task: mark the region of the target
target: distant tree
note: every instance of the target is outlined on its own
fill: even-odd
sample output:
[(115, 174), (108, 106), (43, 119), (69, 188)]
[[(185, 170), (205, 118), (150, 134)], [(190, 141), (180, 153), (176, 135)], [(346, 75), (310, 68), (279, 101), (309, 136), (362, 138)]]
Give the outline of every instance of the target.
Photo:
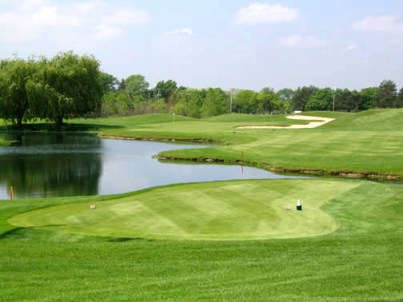
[(376, 105), (379, 108), (391, 108), (395, 106), (397, 95), (397, 87), (395, 83), (393, 81), (389, 80), (383, 80), (379, 87), (378, 97)]
[(335, 97), (334, 95), (335, 103), (335, 110), (338, 111), (349, 111), (347, 112), (355, 111), (359, 110), (359, 106), (361, 102), (361, 95), (355, 90), (351, 91), (347, 89), (337, 89), (335, 92)]
[(168, 108), (172, 108), (173, 104), (173, 96), (177, 89), (177, 84), (176, 82), (172, 80), (167, 80), (169, 81), (159, 81), (156, 85), (154, 89), (154, 95), (158, 98), (163, 98), (168, 107)]
[(403, 108), (403, 87), (402, 87), (399, 92), (398, 97), (397, 95), (395, 107), (398, 108)]
[(314, 86), (311, 86), (307, 87), (305, 86), (301, 88), (299, 87), (295, 92), (295, 93), (292, 98), (292, 103), (294, 110), (301, 110), (301, 111), (305, 110), (305, 107), (308, 102), (311, 95), (315, 93), (318, 89), (318, 88)]
[(145, 82), (145, 77), (141, 75), (130, 75), (125, 81), (125, 86), (124, 90), (130, 97), (134, 97), (138, 96), (147, 97), (148, 87), (149, 89), (149, 84), (146, 80)]
[(281, 100), (286, 101), (291, 101), (295, 94), (295, 91), (293, 89), (287, 88), (283, 88), (277, 92), (277, 94)]
[(121, 91), (125, 91), (126, 87), (126, 83), (125, 79), (121, 79), (118, 83), (118, 89), (116, 90)]
[(113, 91), (114, 91), (118, 90), (119, 85), (119, 81), (112, 75), (105, 72), (100, 72), (99, 75), (99, 80), (100, 84), (103, 94)]
[(219, 115), (226, 113), (227, 111), (229, 97), (222, 89), (218, 88), (209, 88), (206, 93), (206, 97), (201, 109), (201, 116), (203, 117), (207, 117)]
[(193, 117), (194, 118), (200, 118), (200, 110), (202, 106), (205, 99), (206, 94), (206, 90), (186, 89), (180, 88), (175, 94), (175, 100), (174, 111), (176, 114)]
[(310, 111), (318, 110), (322, 111), (331, 110), (332, 108), (333, 94), (333, 90), (330, 88), (321, 88), (323, 89), (319, 89), (315, 92), (309, 97), (309, 100), (305, 107), (305, 110)]
[(106, 116), (127, 115), (129, 112), (129, 108), (134, 105), (132, 105), (132, 101), (130, 97), (125, 93), (120, 91), (109, 91), (109, 92), (105, 94), (103, 98), (102, 109), (102, 115)]
[(371, 109), (376, 107), (377, 99), (378, 101), (379, 88), (377, 87), (368, 87), (370, 88), (365, 88), (363, 89), (359, 92), (360, 96), (360, 101), (358, 105), (358, 110), (366, 110)]
[(234, 112), (245, 113), (256, 113), (258, 105), (258, 93), (255, 92), (251, 90), (242, 90), (238, 92), (234, 98), (233, 103), (233, 110)]
[(283, 111), (283, 103), (280, 98), (275, 92), (272, 88), (265, 87), (259, 92), (258, 96), (258, 100), (257, 113), (270, 113)]

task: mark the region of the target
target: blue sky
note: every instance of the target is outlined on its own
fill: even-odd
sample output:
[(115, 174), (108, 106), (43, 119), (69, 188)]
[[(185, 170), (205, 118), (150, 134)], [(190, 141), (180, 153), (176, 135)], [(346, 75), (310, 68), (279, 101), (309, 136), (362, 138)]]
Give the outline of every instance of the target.
[(124, 78), (132, 74), (143, 74), (153, 87), (157, 81), (172, 79), (182, 86), (201, 88), (207, 87), (238, 88), (258, 90), (264, 87), (279, 89), (286, 87), (294, 88), (311, 84), (322, 87), (343, 87), (354, 89), (378, 85), (383, 79), (392, 79), (399, 87), (403, 86), (403, 1), (399, 0), (300, 0), (258, 1), (230, 0), (169, 0), (114, 1), (100, 0), (69, 1), (55, 0), (0, 0), (0, 59), (38, 55), (52, 56), (60, 51), (72, 50), (80, 54), (93, 54), (101, 63), (101, 69), (119, 78)]

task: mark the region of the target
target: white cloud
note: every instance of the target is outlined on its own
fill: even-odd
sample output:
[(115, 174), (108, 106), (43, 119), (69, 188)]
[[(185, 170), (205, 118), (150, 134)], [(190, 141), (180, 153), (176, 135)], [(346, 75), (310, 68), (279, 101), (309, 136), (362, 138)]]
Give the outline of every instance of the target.
[(293, 48), (321, 48), (326, 46), (327, 42), (314, 36), (310, 35), (305, 36), (299, 35), (293, 35), (281, 40), (280, 41), (279, 45), (282, 47)]
[(350, 44), (346, 46), (345, 50), (348, 51), (352, 51), (357, 49), (359, 47), (355, 44)]
[(0, 18), (0, 40), (15, 43), (24, 43), (43, 38), (46, 34), (46, 38), (57, 38), (62, 39), (63, 36), (75, 37), (82, 40), (115, 38), (120, 36), (124, 33), (126, 28), (133, 25), (142, 24), (149, 22), (151, 18), (148, 12), (134, 8), (130, 6), (124, 7), (116, 7), (105, 1), (99, 0), (91, 0), (79, 3), (65, 2), (54, 2), (47, 0), (26, 0), (10, 2), (5, 6), (1, 7)]
[(286, 7), (280, 4), (253, 3), (246, 7), (239, 10), (235, 17), (235, 23), (249, 25), (253, 25), (261, 23), (278, 23), (289, 22), (295, 20), (299, 17), (299, 13), (297, 9), (293, 8)]
[(165, 36), (175, 36), (179, 37), (184, 36), (192, 36), (193, 34), (193, 32), (191, 28), (186, 27), (186, 28), (179, 29), (173, 30), (169, 32), (164, 33)]
[(76, 10), (77, 8), (78, 13), (83, 14), (87, 14), (104, 8), (107, 6), (103, 1), (99, 0), (90, 0), (85, 2), (77, 4)]
[(127, 25), (132, 24), (142, 24), (147, 23), (150, 19), (150, 15), (145, 11), (143, 10), (132, 9), (128, 10), (119, 10), (104, 18), (105, 22), (113, 24)]
[(368, 16), (360, 21), (353, 24), (353, 29), (357, 31), (373, 31), (389, 33), (403, 33), (403, 21), (400, 21), (396, 16), (386, 15), (380, 16)]
[(120, 37), (121, 35), (122, 37), (123, 32), (121, 28), (116, 26), (105, 24), (101, 24), (96, 27), (96, 37), (101, 40), (107, 40)]

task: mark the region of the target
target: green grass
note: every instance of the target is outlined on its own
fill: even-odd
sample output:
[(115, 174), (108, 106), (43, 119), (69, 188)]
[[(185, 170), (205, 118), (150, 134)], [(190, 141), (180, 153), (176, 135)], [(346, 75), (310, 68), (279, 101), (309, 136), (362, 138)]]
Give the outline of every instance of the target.
[(1, 138), (0, 139), (0, 146), (8, 146), (9, 144), (9, 142)]
[[(170, 186), (111, 196), (95, 196), (6, 201), (0, 201), (0, 294), (3, 301), (402, 301), (403, 239), (403, 187), (365, 181), (325, 179), (302, 180), (259, 180), (219, 182)], [(165, 152), (169, 156), (187, 158), (218, 158), (227, 161), (243, 160), (257, 165), (295, 169), (321, 169), (328, 173), (335, 171), (368, 172), (403, 176), (403, 109), (393, 110), (376, 110), (358, 113), (313, 112), (309, 114), (337, 118), (332, 122), (316, 129), (287, 130), (242, 130), (235, 127), (245, 125), (285, 125), (308, 122), (288, 120), (281, 116), (226, 115), (203, 120), (197, 120), (168, 114), (105, 119), (74, 120), (67, 129), (101, 131), (105, 135), (127, 136), (135, 138), (212, 140), (220, 144), (208, 148)], [(301, 213), (294, 210), (295, 202), (300, 197), (305, 208)], [(97, 204), (97, 210), (89, 210), (89, 204)], [(283, 205), (289, 205), (292, 211), (283, 210)], [(38, 125), (40, 129), (47, 129), (47, 125)]]
[[(335, 118), (335, 121), (314, 129), (237, 129), (238, 126), (251, 125), (286, 125), (309, 122), (290, 120), (282, 116), (258, 116), (237, 114), (220, 116), (207, 119), (197, 120), (177, 116), (174, 122), (172, 115), (163, 115), (104, 119), (97, 122), (101, 124), (120, 127), (100, 128), (104, 135), (113, 135), (139, 138), (168, 139), (184, 140), (189, 139), (209, 140), (219, 143), (219, 146), (201, 150), (197, 149), (163, 152), (162, 156), (187, 159), (198, 159), (213, 158), (229, 161), (242, 160), (268, 168), (281, 168), (295, 171), (320, 170), (320, 173), (331, 175), (343, 172), (365, 173), (381, 176), (394, 175), (403, 179), (403, 113), (403, 109), (387, 110), (374, 110), (356, 113), (310, 112), (306, 114)], [(80, 121), (82, 123), (97, 123), (93, 120)], [(149, 117), (152, 122), (147, 122)]]
[[(97, 204), (97, 210), (90, 210), (88, 204), (71, 204), (52, 207), (20, 214), (8, 221), (14, 225), (24, 227), (38, 227), (67, 232), (90, 235), (136, 238), (210, 240), (243, 240), (304, 237), (324, 234), (334, 231), (337, 227), (333, 218), (320, 209), (329, 201), (356, 187), (356, 184), (327, 181), (313, 181), (301, 180), (292, 182), (284, 181), (261, 181), (197, 184), (165, 187), (123, 198)], [(293, 208), (298, 198), (306, 201), (303, 212), (298, 212)], [(284, 210), (285, 206), (292, 210)]]
[[(308, 123), (308, 121), (290, 120), (281, 115), (254, 115), (236, 114), (219, 116), (200, 120), (168, 114), (159, 114), (113, 118), (72, 120), (64, 129), (73, 130), (99, 131), (102, 136), (113, 136), (140, 139), (167, 140), (193, 140), (215, 142), (216, 146), (200, 150), (196, 149), (164, 152), (160, 155), (170, 158), (198, 160), (213, 158), (229, 162), (242, 161), (269, 169), (280, 170), (288, 170), (292, 172), (305, 172), (315, 170), (317, 174), (333, 175), (350, 173), (354, 175), (360, 173), (367, 177), (387, 178), (388, 176), (403, 179), (403, 109), (386, 109), (352, 113), (324, 112), (309, 112), (305, 114), (336, 118), (334, 121), (316, 129), (238, 129), (237, 126), (254, 125), (278, 125), (282, 126)], [(45, 125), (35, 124), (36, 129), (52, 129)]]
[[(56, 210), (62, 206), (71, 207), (83, 206), (87, 212), (96, 213), (105, 205), (111, 213), (114, 206), (132, 210), (137, 206), (128, 204), (129, 200), (157, 208), (164, 214), (159, 216), (161, 221), (166, 217), (187, 223), (205, 218), (205, 222), (195, 221), (196, 225), (214, 225), (210, 207), (204, 215), (197, 211), (184, 212), (173, 191), (185, 194), (197, 185), (180, 185), (115, 196), (98, 196), (27, 200), (0, 203), (1, 256), (0, 260), (2, 301), (212, 301), (399, 301), (403, 299), (401, 288), (402, 274), (403, 226), (401, 222), (403, 197), (403, 187), (359, 181), (335, 180), (289, 180), (269, 181), (256, 180), (252, 181), (223, 182), (202, 184), (200, 193), (211, 194), (213, 204), (228, 194), (234, 197), (234, 202), (224, 198), (230, 205), (241, 207), (249, 202), (264, 203), (271, 197), (276, 208), (283, 204), (280, 195), (292, 205), (299, 190), (304, 192), (304, 210), (300, 212), (281, 210), (277, 216), (303, 214), (310, 222), (311, 211), (324, 211), (338, 226), (319, 236), (268, 240), (240, 240), (218, 241), (136, 239), (131, 237), (106, 237), (86, 236), (74, 230), (74, 223), (64, 229), (53, 226), (44, 227), (52, 219), (38, 217), (39, 212), (58, 215)], [(24, 217), (42, 222), (37, 226), (18, 227), (10, 225), (7, 221), (19, 220)], [(316, 188), (324, 194), (324, 203), (315, 198), (315, 206), (311, 206), (308, 191), (313, 196), (320, 195)], [(251, 188), (264, 200), (249, 195), (250, 200), (242, 200)], [(121, 225), (130, 218), (122, 214), (116, 223)], [(257, 204), (256, 217), (261, 219), (265, 214)], [(257, 222), (252, 219), (240, 221), (244, 227)], [(177, 218), (169, 212), (176, 211), (178, 216), (188, 216), (188, 220)], [(215, 211), (219, 217), (225, 218), (225, 209)], [(164, 203), (154, 199), (159, 193), (163, 193)], [(89, 210), (88, 205), (94, 203), (98, 205), (97, 210)], [(287, 221), (283, 220), (292, 230), (295, 221)], [(231, 224), (236, 227), (239, 217), (235, 217)], [(251, 206), (239, 212), (253, 211)], [(302, 233), (310, 228), (298, 227)], [(111, 218), (105, 213), (106, 225)], [(87, 215), (86, 225), (92, 229)], [(148, 215), (136, 210), (136, 215)], [(168, 203), (173, 203), (170, 211)], [(228, 213), (240, 213), (232, 210)], [(104, 223), (98, 220), (92, 223)]]

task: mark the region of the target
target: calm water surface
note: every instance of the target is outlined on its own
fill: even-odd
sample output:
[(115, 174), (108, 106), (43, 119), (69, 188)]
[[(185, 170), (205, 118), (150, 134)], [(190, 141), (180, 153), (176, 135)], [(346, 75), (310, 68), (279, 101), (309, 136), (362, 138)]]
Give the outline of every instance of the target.
[(274, 174), (270, 172), (254, 168), (224, 165), (208, 164), (163, 163), (151, 157), (165, 150), (204, 147), (199, 145), (184, 145), (150, 142), (101, 139), (91, 134), (63, 133), (38, 133), (14, 134), (0, 134), (8, 140), (15, 140), (18, 145), (11, 147), (0, 148), (0, 199), (8, 199), (10, 184), (13, 186), (14, 198), (109, 194), (128, 192), (155, 186), (178, 183), (238, 179), (254, 179), (287, 178), (287, 176)]

